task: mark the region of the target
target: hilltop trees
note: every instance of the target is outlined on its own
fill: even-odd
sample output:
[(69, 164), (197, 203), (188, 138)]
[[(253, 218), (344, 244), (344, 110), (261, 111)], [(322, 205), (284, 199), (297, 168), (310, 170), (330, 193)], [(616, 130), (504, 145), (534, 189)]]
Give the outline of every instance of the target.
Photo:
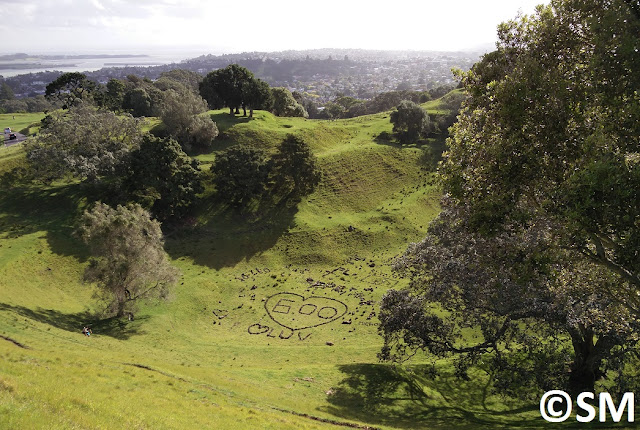
[(187, 150), (193, 147), (208, 148), (218, 134), (218, 130), (216, 125), (209, 116), (203, 115), (207, 109), (207, 104), (201, 97), (194, 93), (185, 89), (185, 91), (179, 92), (173, 89), (169, 89), (163, 92), (163, 98), (160, 110), (160, 117), (167, 128), (167, 133), (181, 143)]
[(110, 79), (106, 85), (105, 90), (101, 93), (98, 101), (99, 106), (106, 108), (115, 112), (120, 112), (123, 108), (123, 106), (126, 89), (125, 83), (117, 79)]
[[(462, 84), (471, 96), (454, 127), (440, 175), (446, 196), (442, 213), (430, 227), (426, 240), (411, 246), (397, 265), (413, 278), (410, 289), (385, 295), (380, 318), (385, 344), (382, 354), (386, 359), (406, 351), (420, 349), (442, 356), (457, 354), (460, 373), (481, 359), (493, 373), (496, 388), (514, 394), (514, 387), (567, 388), (572, 392), (591, 391), (599, 379), (613, 375), (620, 391), (629, 391), (631, 381), (625, 377), (625, 362), (636, 354), (640, 323), (640, 256), (637, 251), (640, 244), (640, 169), (639, 165), (640, 59), (636, 52), (640, 43), (640, 21), (628, 1), (563, 0), (539, 8), (536, 15), (500, 25), (498, 51), (487, 55), (469, 72), (462, 75)], [(481, 334), (478, 340), (463, 342), (463, 330), (474, 326)], [(442, 306), (454, 318), (446, 322), (432, 310)]]
[(407, 143), (414, 142), (420, 137), (430, 130), (430, 123), (429, 116), (425, 110), (419, 105), (411, 101), (403, 100), (390, 115), (390, 121), (393, 125), (393, 131), (402, 143)]
[(5, 79), (0, 78), (0, 101), (5, 100), (13, 100), (15, 97), (14, 93), (12, 89), (4, 80)]
[(199, 85), (203, 78), (200, 74), (189, 70), (181, 69), (174, 69), (169, 71), (161, 73), (158, 81), (167, 80), (179, 83), (194, 93), (198, 93), (199, 89)]
[(208, 102), (211, 108), (219, 107), (220, 103), (230, 109), (230, 114), (239, 113), (239, 108), (245, 104), (244, 96), (247, 95), (243, 88), (251, 83), (251, 81), (255, 79), (252, 73), (247, 69), (236, 64), (232, 64), (224, 68), (216, 70), (207, 74), (199, 86), (201, 96)]
[(137, 120), (129, 116), (118, 116), (111, 112), (99, 111), (90, 106), (78, 106), (63, 112), (57, 112), (50, 115), (37, 138), (27, 145), (27, 159), (36, 176), (45, 180), (57, 179), (69, 175), (94, 183), (121, 173), (128, 160), (128, 155), (131, 150), (137, 148), (143, 136)]
[(272, 111), (276, 116), (293, 117), (301, 117), (308, 118), (308, 114), (302, 105), (296, 101), (291, 92), (287, 88), (281, 87), (272, 88), (273, 104)]
[(45, 97), (53, 99), (60, 100), (63, 104), (63, 109), (67, 109), (72, 107), (79, 101), (90, 98), (92, 92), (96, 90), (97, 86), (95, 83), (87, 79), (86, 75), (78, 72), (69, 72), (63, 74), (46, 86)]
[(96, 282), (99, 289), (99, 294), (107, 304), (105, 314), (121, 317), (127, 314), (132, 317), (137, 305), (140, 300), (156, 298), (167, 299), (170, 289), (177, 281), (179, 273), (169, 262), (163, 247), (163, 238), (159, 222), (151, 219), (150, 214), (138, 205), (110, 207), (99, 202), (92, 210), (84, 212), (78, 234), (90, 248), (92, 256), (85, 272), (85, 281)]
[(48, 181), (69, 176), (94, 185), (92, 198), (120, 202), (137, 202), (142, 204), (161, 220), (174, 220), (183, 216), (196, 200), (196, 195), (203, 191), (198, 163), (183, 152), (179, 144), (171, 139), (158, 139), (142, 132), (136, 119), (126, 115), (118, 116), (108, 111), (101, 111), (89, 106), (72, 107), (68, 112), (58, 112), (49, 117), (37, 138), (27, 144), (27, 159), (35, 178)]
[(219, 108), (224, 106), (229, 107), (231, 115), (239, 113), (239, 108), (243, 107), (243, 115), (247, 116), (246, 109), (250, 110), (249, 116), (253, 118), (253, 111), (256, 109), (270, 109), (273, 102), (273, 97), (269, 85), (265, 82), (254, 77), (253, 73), (247, 69), (236, 64), (232, 64), (224, 68), (211, 72), (204, 78), (199, 87), (201, 96), (206, 100), (211, 109)]
[(248, 107), (250, 111), (249, 117), (252, 118), (253, 116), (254, 109), (258, 109), (269, 110), (273, 103), (273, 97), (269, 85), (265, 82), (259, 79), (252, 79), (247, 85), (243, 86), (243, 97), (244, 101), (243, 106), (245, 110), (244, 114), (246, 115), (246, 108)]
[(153, 108), (153, 101), (150, 95), (144, 88), (136, 87), (125, 92), (122, 103), (122, 108), (130, 113), (135, 117), (153, 116), (155, 112)]

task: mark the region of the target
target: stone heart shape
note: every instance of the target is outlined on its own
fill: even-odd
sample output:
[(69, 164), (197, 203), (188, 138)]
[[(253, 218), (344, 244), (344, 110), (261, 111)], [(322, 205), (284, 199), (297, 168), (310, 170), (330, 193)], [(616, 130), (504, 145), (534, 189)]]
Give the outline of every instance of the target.
[(315, 327), (333, 322), (344, 315), (348, 309), (345, 304), (337, 300), (329, 298), (313, 296), (306, 298), (301, 295), (293, 293), (278, 293), (268, 298), (265, 303), (265, 308), (270, 318), (275, 322), (282, 326), (291, 330), (300, 330)]

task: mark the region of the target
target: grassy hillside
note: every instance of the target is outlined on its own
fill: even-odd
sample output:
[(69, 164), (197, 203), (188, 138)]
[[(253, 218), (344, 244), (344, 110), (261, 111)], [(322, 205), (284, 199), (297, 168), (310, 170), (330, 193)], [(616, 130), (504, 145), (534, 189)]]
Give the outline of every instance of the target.
[[(224, 111), (210, 112), (223, 134), (211, 153), (197, 156), (207, 166), (221, 150), (240, 142), (272, 149), (288, 132), (303, 135), (317, 156), (324, 176), (318, 189), (296, 207), (256, 219), (239, 216), (206, 199), (192, 226), (169, 233), (165, 247), (183, 275), (170, 301), (142, 307), (135, 321), (96, 320), (91, 315), (100, 305), (92, 298), (93, 288), (80, 282), (87, 256), (85, 247), (73, 237), (74, 222), (82, 209), (82, 188), (77, 185), (4, 189), (0, 201), (0, 428), (136, 428), (147, 429), (200, 428), (289, 428), (294, 429), (333, 428), (346, 424), (362, 428), (491, 428), (540, 425), (536, 405), (513, 405), (486, 393), (486, 378), (481, 375), (464, 384), (453, 378), (448, 362), (429, 363), (418, 358), (402, 368), (380, 363), (376, 357), (382, 342), (376, 331), (378, 302), (385, 290), (406, 284), (391, 271), (388, 263), (412, 241), (420, 240), (438, 209), (439, 192), (432, 183), (430, 147), (442, 148), (443, 140), (433, 140), (422, 146), (402, 147), (376, 138), (382, 131), (392, 131), (387, 113), (339, 121), (312, 121), (296, 118), (277, 118), (267, 112), (256, 112), (256, 119), (232, 118)], [(20, 155), (20, 149), (0, 154), (0, 165)], [(86, 339), (79, 330), (91, 323), (95, 335)], [(443, 369), (436, 379), (426, 376), (431, 365)], [(429, 109), (441, 109), (435, 102)]]
[(41, 119), (45, 116), (43, 113), (13, 113), (9, 114), (0, 114), (0, 128), (3, 130), (8, 127), (12, 129), (15, 132), (20, 132), (26, 135), (30, 135), (36, 132)]

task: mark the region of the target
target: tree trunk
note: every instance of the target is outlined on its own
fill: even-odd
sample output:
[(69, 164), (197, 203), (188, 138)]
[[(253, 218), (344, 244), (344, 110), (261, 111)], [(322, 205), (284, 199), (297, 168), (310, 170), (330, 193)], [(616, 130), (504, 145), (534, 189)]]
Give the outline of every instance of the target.
[(243, 116), (246, 117), (247, 115), (246, 107), (245, 106), (241, 107), (243, 108)]
[(239, 114), (240, 112), (239, 111), (239, 107), (236, 107), (235, 110), (235, 114)]
[(615, 343), (610, 337), (602, 336), (594, 343), (595, 338), (593, 330), (589, 328), (581, 327), (579, 329), (571, 330), (570, 331), (575, 357), (570, 369), (569, 382), (569, 389), (574, 397), (583, 392), (594, 392), (595, 382), (604, 376), (600, 368), (603, 358), (607, 356)]
[(234, 115), (233, 107), (230, 107), (230, 115)]
[(125, 301), (123, 297), (118, 297), (117, 310), (116, 316), (117, 318), (121, 318), (124, 317), (125, 313), (125, 309), (126, 299)]
[(251, 106), (250, 111), (249, 118), (253, 118), (253, 115), (254, 111), (252, 107)]
[(116, 310), (116, 318), (120, 318), (124, 317), (126, 313), (125, 310), (126, 304), (130, 296), (130, 291), (126, 288), (119, 288), (116, 293), (116, 297), (115, 297), (117, 305)]

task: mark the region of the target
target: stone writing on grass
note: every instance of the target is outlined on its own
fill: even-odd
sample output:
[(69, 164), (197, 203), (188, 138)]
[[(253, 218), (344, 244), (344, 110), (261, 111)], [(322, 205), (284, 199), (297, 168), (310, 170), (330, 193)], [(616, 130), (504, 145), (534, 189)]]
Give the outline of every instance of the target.
[(267, 337), (285, 340), (296, 338), (301, 341), (308, 339), (312, 333), (303, 334), (301, 331), (333, 322), (345, 315), (348, 310), (347, 305), (340, 301), (331, 298), (315, 296), (307, 297), (294, 293), (284, 292), (268, 297), (265, 302), (265, 309), (270, 318), (282, 328), (275, 328), (265, 324), (257, 323), (250, 325), (247, 330), (250, 335), (266, 335)]
[(313, 296), (306, 298), (299, 294), (284, 292), (269, 297), (265, 302), (265, 308), (270, 318), (278, 324), (293, 331), (316, 327), (333, 322), (345, 315), (348, 309), (347, 305), (340, 301), (332, 298)]
[[(254, 335), (259, 335), (266, 334), (266, 337), (283, 339), (284, 340), (292, 338), (295, 332), (294, 330), (288, 329), (282, 329), (274, 328), (258, 323), (256, 323), (249, 326), (247, 330), (249, 334)], [(310, 333), (303, 335), (299, 330), (297, 333), (297, 338), (301, 341), (306, 340), (312, 334)]]

